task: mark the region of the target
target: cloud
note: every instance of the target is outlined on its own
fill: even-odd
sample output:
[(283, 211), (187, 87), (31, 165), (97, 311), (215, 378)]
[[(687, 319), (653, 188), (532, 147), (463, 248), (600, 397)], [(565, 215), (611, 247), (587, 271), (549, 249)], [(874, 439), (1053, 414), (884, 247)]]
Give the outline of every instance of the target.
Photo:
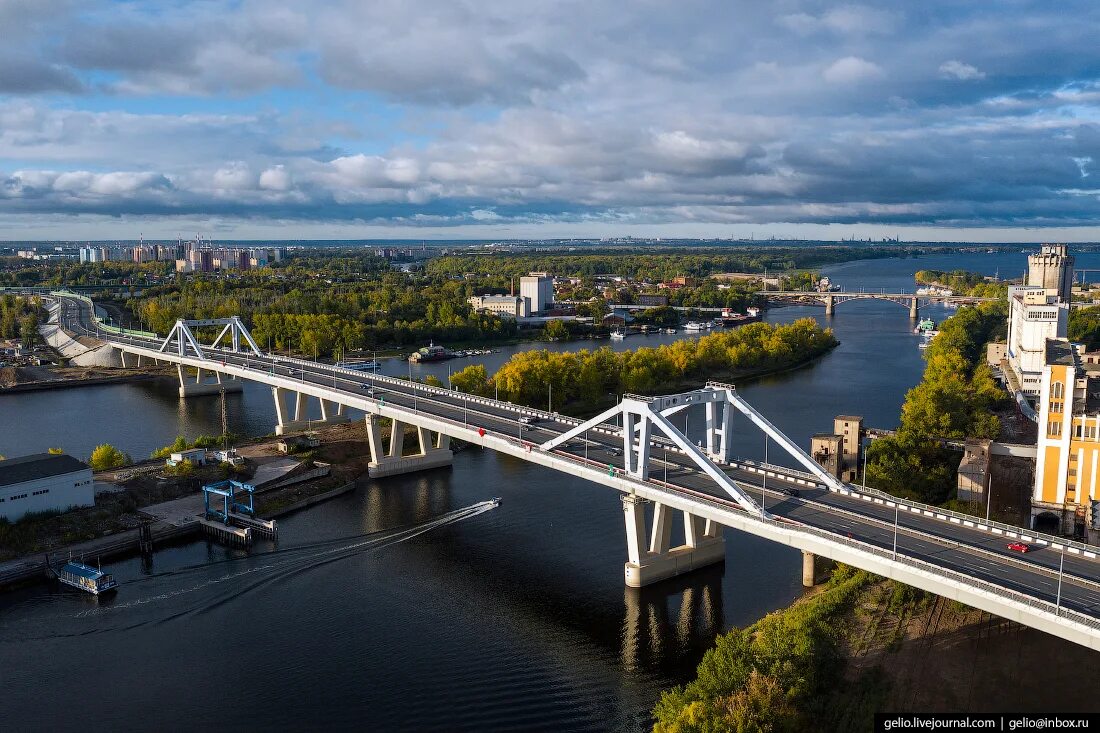
[(849, 56), (837, 60), (823, 70), (822, 75), (827, 82), (834, 84), (850, 84), (884, 77), (884, 72), (877, 64), (855, 56)]
[(939, 71), (942, 76), (966, 81), (971, 80), (980, 80), (985, 78), (986, 74), (973, 66), (957, 60), (950, 60), (943, 63), (939, 66)]
[(202, 3), (39, 2), (0, 0), (0, 22), (9, 44), (0, 53), (0, 220), (75, 217), (221, 217), (222, 222), (382, 222), (394, 227), (506, 226), (727, 225), (798, 223), (930, 224), (973, 227), (1012, 224), (1081, 225), (1096, 221), (1098, 204), (1080, 183), (1100, 154), (1100, 86), (1093, 29), (1100, 20), (1100, 8), (1080, 0), (1058, 8), (1033, 0), (1020, 0), (1010, 15), (989, 2), (962, 4), (936, 0), (903, 9), (886, 1), (842, 4), (787, 0), (775, 5), (696, 0), (628, 6), (606, 0), (552, 6), (527, 0), (486, 0), (473, 4), (443, 0), (338, 0), (313, 7), (293, 0), (206, 0)]

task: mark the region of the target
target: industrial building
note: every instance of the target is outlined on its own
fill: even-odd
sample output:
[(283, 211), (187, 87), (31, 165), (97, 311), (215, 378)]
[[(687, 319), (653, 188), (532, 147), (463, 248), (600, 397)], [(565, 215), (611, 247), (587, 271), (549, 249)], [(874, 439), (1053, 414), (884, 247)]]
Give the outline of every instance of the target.
[(553, 277), (547, 273), (533, 272), (526, 276), (521, 277), (520, 284), (520, 296), (526, 300), (529, 314), (540, 313), (550, 308), (554, 301)]
[(485, 295), (468, 297), (468, 302), (475, 311), (482, 311), (492, 313), (496, 315), (515, 318), (524, 318), (530, 315), (529, 301), (522, 296), (504, 295)]
[(94, 505), (94, 489), (91, 468), (71, 455), (43, 453), (14, 458), (0, 461), (0, 516), (12, 522), (17, 521), (30, 512), (65, 511), (71, 508)]
[(1008, 296), (1010, 308), (1006, 352), (1008, 363), (1023, 393), (1030, 397), (1038, 396), (1045, 355), (1047, 339), (1063, 339), (1067, 336), (1074, 258), (1068, 254), (1065, 244), (1043, 244), (1040, 253), (1028, 257), (1028, 270), (1027, 285), (1010, 287)]

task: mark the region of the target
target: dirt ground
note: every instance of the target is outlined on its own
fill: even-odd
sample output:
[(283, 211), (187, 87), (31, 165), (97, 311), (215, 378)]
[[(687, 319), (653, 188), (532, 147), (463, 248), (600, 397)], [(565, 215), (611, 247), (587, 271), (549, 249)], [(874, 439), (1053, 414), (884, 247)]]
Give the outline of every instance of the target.
[(1100, 672), (1100, 655), (1083, 647), (945, 599), (909, 589), (903, 602), (890, 602), (898, 585), (883, 580), (870, 588), (855, 616), (849, 637), (846, 682), (850, 683), (840, 704), (887, 712), (1001, 712), (1100, 711), (1100, 702), (1094, 694), (1095, 680)]

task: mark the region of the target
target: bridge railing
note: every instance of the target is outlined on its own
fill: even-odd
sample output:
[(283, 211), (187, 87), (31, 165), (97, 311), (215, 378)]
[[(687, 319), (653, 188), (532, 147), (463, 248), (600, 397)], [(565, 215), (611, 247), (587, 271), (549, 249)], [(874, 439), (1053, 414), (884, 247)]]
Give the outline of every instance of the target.
[[(848, 484), (846, 495), (863, 498), (891, 508), (897, 505), (912, 514), (918, 514), (1045, 546), (1094, 559), (1100, 556), (1097, 547), (1036, 532), (1016, 526), (896, 497), (872, 487), (860, 487)], [(414, 385), (423, 392), (454, 398), (460, 394), (468, 401), (514, 412), (521, 415), (531, 415), (575, 425), (583, 421), (556, 413), (517, 405), (504, 401), (380, 374), (369, 374), (372, 380), (397, 386)], [(818, 478), (810, 473), (774, 464), (744, 459), (729, 461), (730, 466), (768, 475), (790, 477), (810, 485), (822, 485)], [(268, 354), (268, 357), (278, 362), (335, 371), (350, 376), (362, 377), (363, 372), (293, 357)], [(120, 335), (136, 335), (148, 338), (156, 338), (156, 334), (111, 328)], [(611, 435), (617, 434), (617, 430), (609, 428), (599, 431)], [(74, 296), (91, 303), (87, 296)], [(224, 351), (236, 353), (220, 347), (213, 352)], [(671, 450), (682, 452), (674, 446), (667, 446)]]
[[(893, 562), (905, 564), (926, 572), (977, 587), (998, 596), (1095, 629), (1100, 629), (1100, 619), (1010, 589), (973, 576), (900, 553), (895, 556), (892, 551), (870, 543), (832, 533), (789, 520), (780, 522), (757, 517), (716, 498), (710, 498), (693, 491), (686, 491), (654, 479), (643, 481), (618, 470), (615, 475), (622, 480), (652, 490), (664, 491), (725, 511), (735, 510), (751, 521), (779, 525), (832, 542), (843, 544)], [(603, 464), (559, 450), (554, 450), (555, 457), (577, 465), (592, 468)], [(447, 389), (418, 384), (419, 388), (428, 392), (453, 398), (461, 393)], [(441, 415), (432, 415), (433, 420), (453, 425), (457, 429), (471, 430), (470, 425)], [(534, 445), (513, 436), (495, 436), (526, 450), (537, 449)], [(295, 363), (315, 368), (319, 363), (290, 357), (274, 357), (277, 362)], [(518, 411), (524, 410), (508, 403), (466, 394), (467, 399), (506, 406)], [(411, 383), (406, 380), (377, 374), (375, 380), (407, 386)], [(339, 367), (332, 367), (336, 371), (362, 377), (360, 372)], [(901, 503), (896, 498), (874, 491), (892, 504)], [(940, 514), (951, 514), (971, 520), (976, 518), (942, 510)], [(529, 411), (549, 417), (550, 413), (539, 411)]]
[[(691, 492), (688, 498), (720, 510), (737, 511), (751, 521), (763, 524), (782, 525), (833, 542), (842, 544), (893, 562), (904, 564), (926, 572), (975, 586), (993, 594), (1095, 629), (1100, 629), (1100, 619), (1043, 599), (1039, 599), (971, 575), (907, 555), (900, 551), (896, 554), (890, 549), (809, 526), (793, 520), (769, 520), (745, 512), (738, 506), (718, 500), (710, 499)], [(647, 482), (624, 475), (623, 478), (651, 490), (654, 483), (662, 486), (663, 482), (651, 479)], [(683, 497), (685, 493), (670, 485), (664, 484), (662, 489)]]
[(158, 334), (141, 330), (122, 328), (106, 322), (101, 319), (96, 312), (94, 302), (87, 296), (67, 290), (58, 291), (54, 290), (49, 292), (48, 294), (55, 297), (67, 297), (80, 300), (88, 305), (90, 312), (95, 323), (98, 328), (108, 333), (112, 333), (118, 335), (136, 335), (141, 337), (154, 339), (158, 337)]

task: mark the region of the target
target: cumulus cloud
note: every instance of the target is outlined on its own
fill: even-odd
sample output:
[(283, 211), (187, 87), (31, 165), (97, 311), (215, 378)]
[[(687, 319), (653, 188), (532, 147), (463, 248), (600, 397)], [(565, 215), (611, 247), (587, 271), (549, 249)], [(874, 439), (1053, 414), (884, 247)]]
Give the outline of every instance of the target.
[(881, 78), (884, 74), (883, 70), (877, 64), (855, 56), (849, 56), (837, 60), (825, 68), (822, 75), (827, 82), (835, 84), (846, 84), (855, 83), (867, 80)]
[(98, 0), (0, 0), (0, 23), (9, 38), (0, 60), (0, 217), (69, 215), (220, 216), (244, 221), (379, 222), (418, 227), (571, 223), (578, 227), (646, 222), (692, 224), (872, 222), (984, 226), (996, 223), (1081, 224), (1096, 221), (1096, 201), (1080, 183), (1100, 154), (1095, 43), (1090, 29), (1100, 22), (1100, 8), (1080, 0), (1062, 8), (1025, 0), (1009, 15), (986, 3), (960, 4), (939, 0), (904, 8), (885, 1), (841, 4), (786, 0), (777, 6), (704, 0), (630, 7), (607, 0), (552, 6), (527, 0), (485, 0), (474, 5), (443, 0), (338, 0), (318, 6), (291, 0), (208, 0), (202, 3), (122, 4)]
[(966, 81), (973, 80), (980, 80), (985, 78), (986, 74), (974, 66), (957, 60), (947, 60), (939, 66), (939, 72), (943, 77)]

